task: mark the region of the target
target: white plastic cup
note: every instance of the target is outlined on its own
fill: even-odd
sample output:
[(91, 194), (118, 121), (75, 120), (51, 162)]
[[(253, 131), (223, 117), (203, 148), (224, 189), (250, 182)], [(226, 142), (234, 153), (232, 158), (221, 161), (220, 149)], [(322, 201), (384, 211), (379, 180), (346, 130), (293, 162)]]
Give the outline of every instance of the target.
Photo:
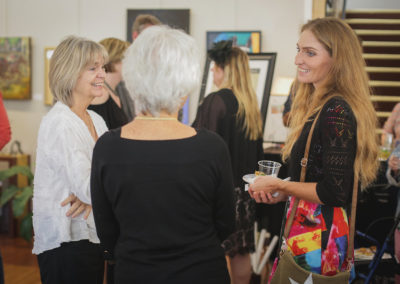
[(259, 171), (265, 174), (266, 175), (277, 177), (280, 169), (282, 165), (279, 163), (274, 161), (266, 160), (260, 160), (262, 161), (258, 161), (259, 169)]

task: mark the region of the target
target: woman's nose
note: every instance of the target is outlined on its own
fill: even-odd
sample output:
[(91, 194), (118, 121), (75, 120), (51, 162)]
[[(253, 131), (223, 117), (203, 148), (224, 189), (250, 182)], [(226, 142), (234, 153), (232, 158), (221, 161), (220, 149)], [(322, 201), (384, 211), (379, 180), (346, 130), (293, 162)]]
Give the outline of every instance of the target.
[(300, 65), (302, 62), (302, 57), (300, 52), (298, 52), (295, 57), (295, 63), (294, 61), (295, 65)]

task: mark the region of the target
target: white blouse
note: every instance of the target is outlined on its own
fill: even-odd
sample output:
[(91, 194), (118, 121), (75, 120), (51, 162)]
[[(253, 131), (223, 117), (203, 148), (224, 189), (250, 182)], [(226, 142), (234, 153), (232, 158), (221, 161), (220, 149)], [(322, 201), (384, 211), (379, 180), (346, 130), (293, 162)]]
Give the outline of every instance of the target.
[[(61, 206), (61, 202), (73, 193), (84, 203), (91, 204), (90, 191), (90, 178), (92, 154), (95, 142), (86, 125), (70, 108), (61, 102), (57, 102), (42, 120), (39, 131), (37, 147), (36, 166), (34, 181), (33, 210), (34, 244), (33, 253), (38, 254), (59, 247), (61, 243), (86, 239), (94, 243), (99, 243), (94, 223), (92, 212), (88, 219), (84, 221), (83, 214), (75, 218), (67, 217), (66, 213), (71, 205)], [(88, 110), (96, 130), (98, 137), (108, 130), (103, 119), (93, 111)]]

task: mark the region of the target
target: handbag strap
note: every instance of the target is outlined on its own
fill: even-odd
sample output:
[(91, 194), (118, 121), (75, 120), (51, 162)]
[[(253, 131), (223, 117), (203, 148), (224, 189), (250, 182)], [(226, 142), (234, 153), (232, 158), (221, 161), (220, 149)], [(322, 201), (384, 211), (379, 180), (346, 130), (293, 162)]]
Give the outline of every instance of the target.
[[(308, 136), (305, 149), (304, 156), (301, 161), (301, 169), (300, 182), (305, 182), (307, 164), (311, 140), (317, 120), (318, 120), (321, 110), (320, 110), (316, 116), (314, 120), (309, 133)], [(297, 209), (299, 201), (299, 199), (294, 197), (291, 198), (295, 198), (294, 201), (292, 208), (285, 227), (284, 234), (284, 239), (287, 239), (294, 219), (295, 213)]]
[[(358, 173), (354, 170), (355, 179), (354, 177), (353, 187), (352, 202), (350, 219), (349, 238), (347, 256), (348, 264), (352, 263), (353, 256), (354, 240), (355, 230), (356, 210), (357, 206), (358, 186)], [(301, 161), (301, 169), (300, 182), (305, 182), (307, 164), (311, 140), (317, 120), (318, 120), (321, 110), (320, 110), (316, 116), (309, 132), (305, 149), (304, 156)], [(290, 214), (285, 227), (284, 234), (284, 239), (286, 240), (289, 234), (299, 202), (299, 198), (291, 197), (295, 198)], [(348, 266), (348, 270), (350, 270), (351, 266)]]

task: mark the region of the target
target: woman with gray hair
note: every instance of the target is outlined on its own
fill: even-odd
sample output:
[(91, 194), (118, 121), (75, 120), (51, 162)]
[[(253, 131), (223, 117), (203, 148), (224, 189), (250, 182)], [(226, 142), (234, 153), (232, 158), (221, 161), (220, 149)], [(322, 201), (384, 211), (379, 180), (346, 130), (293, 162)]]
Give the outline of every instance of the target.
[(95, 221), (101, 244), (115, 261), (115, 283), (230, 283), (229, 276), (221, 243), (233, 230), (234, 224), (233, 191), (232, 176), (228, 152), (223, 140), (213, 133), (206, 130), (196, 130), (178, 121), (177, 116), (187, 97), (198, 89), (200, 81), (200, 59), (197, 45), (188, 34), (163, 26), (155, 26), (147, 28), (128, 49), (123, 62), (123, 74), (127, 87), (135, 102), (137, 115), (134, 120), (121, 128), (109, 131), (99, 139), (94, 148), (91, 181), (91, 192)]
[(104, 65), (108, 58), (106, 50), (100, 44), (80, 37), (70, 36), (61, 42), (55, 50), (50, 61), (49, 80), (51, 90), (57, 102), (43, 119), (41, 123), (38, 136), (33, 203), (33, 223), (35, 235), (33, 253), (38, 255), (38, 260), (42, 283), (86, 283), (99, 284), (103, 283), (104, 261), (91, 212), (90, 183), (90, 172), (92, 153), (96, 140), (108, 129), (101, 117), (92, 111), (88, 111), (87, 107), (94, 98), (102, 95), (105, 76)]

